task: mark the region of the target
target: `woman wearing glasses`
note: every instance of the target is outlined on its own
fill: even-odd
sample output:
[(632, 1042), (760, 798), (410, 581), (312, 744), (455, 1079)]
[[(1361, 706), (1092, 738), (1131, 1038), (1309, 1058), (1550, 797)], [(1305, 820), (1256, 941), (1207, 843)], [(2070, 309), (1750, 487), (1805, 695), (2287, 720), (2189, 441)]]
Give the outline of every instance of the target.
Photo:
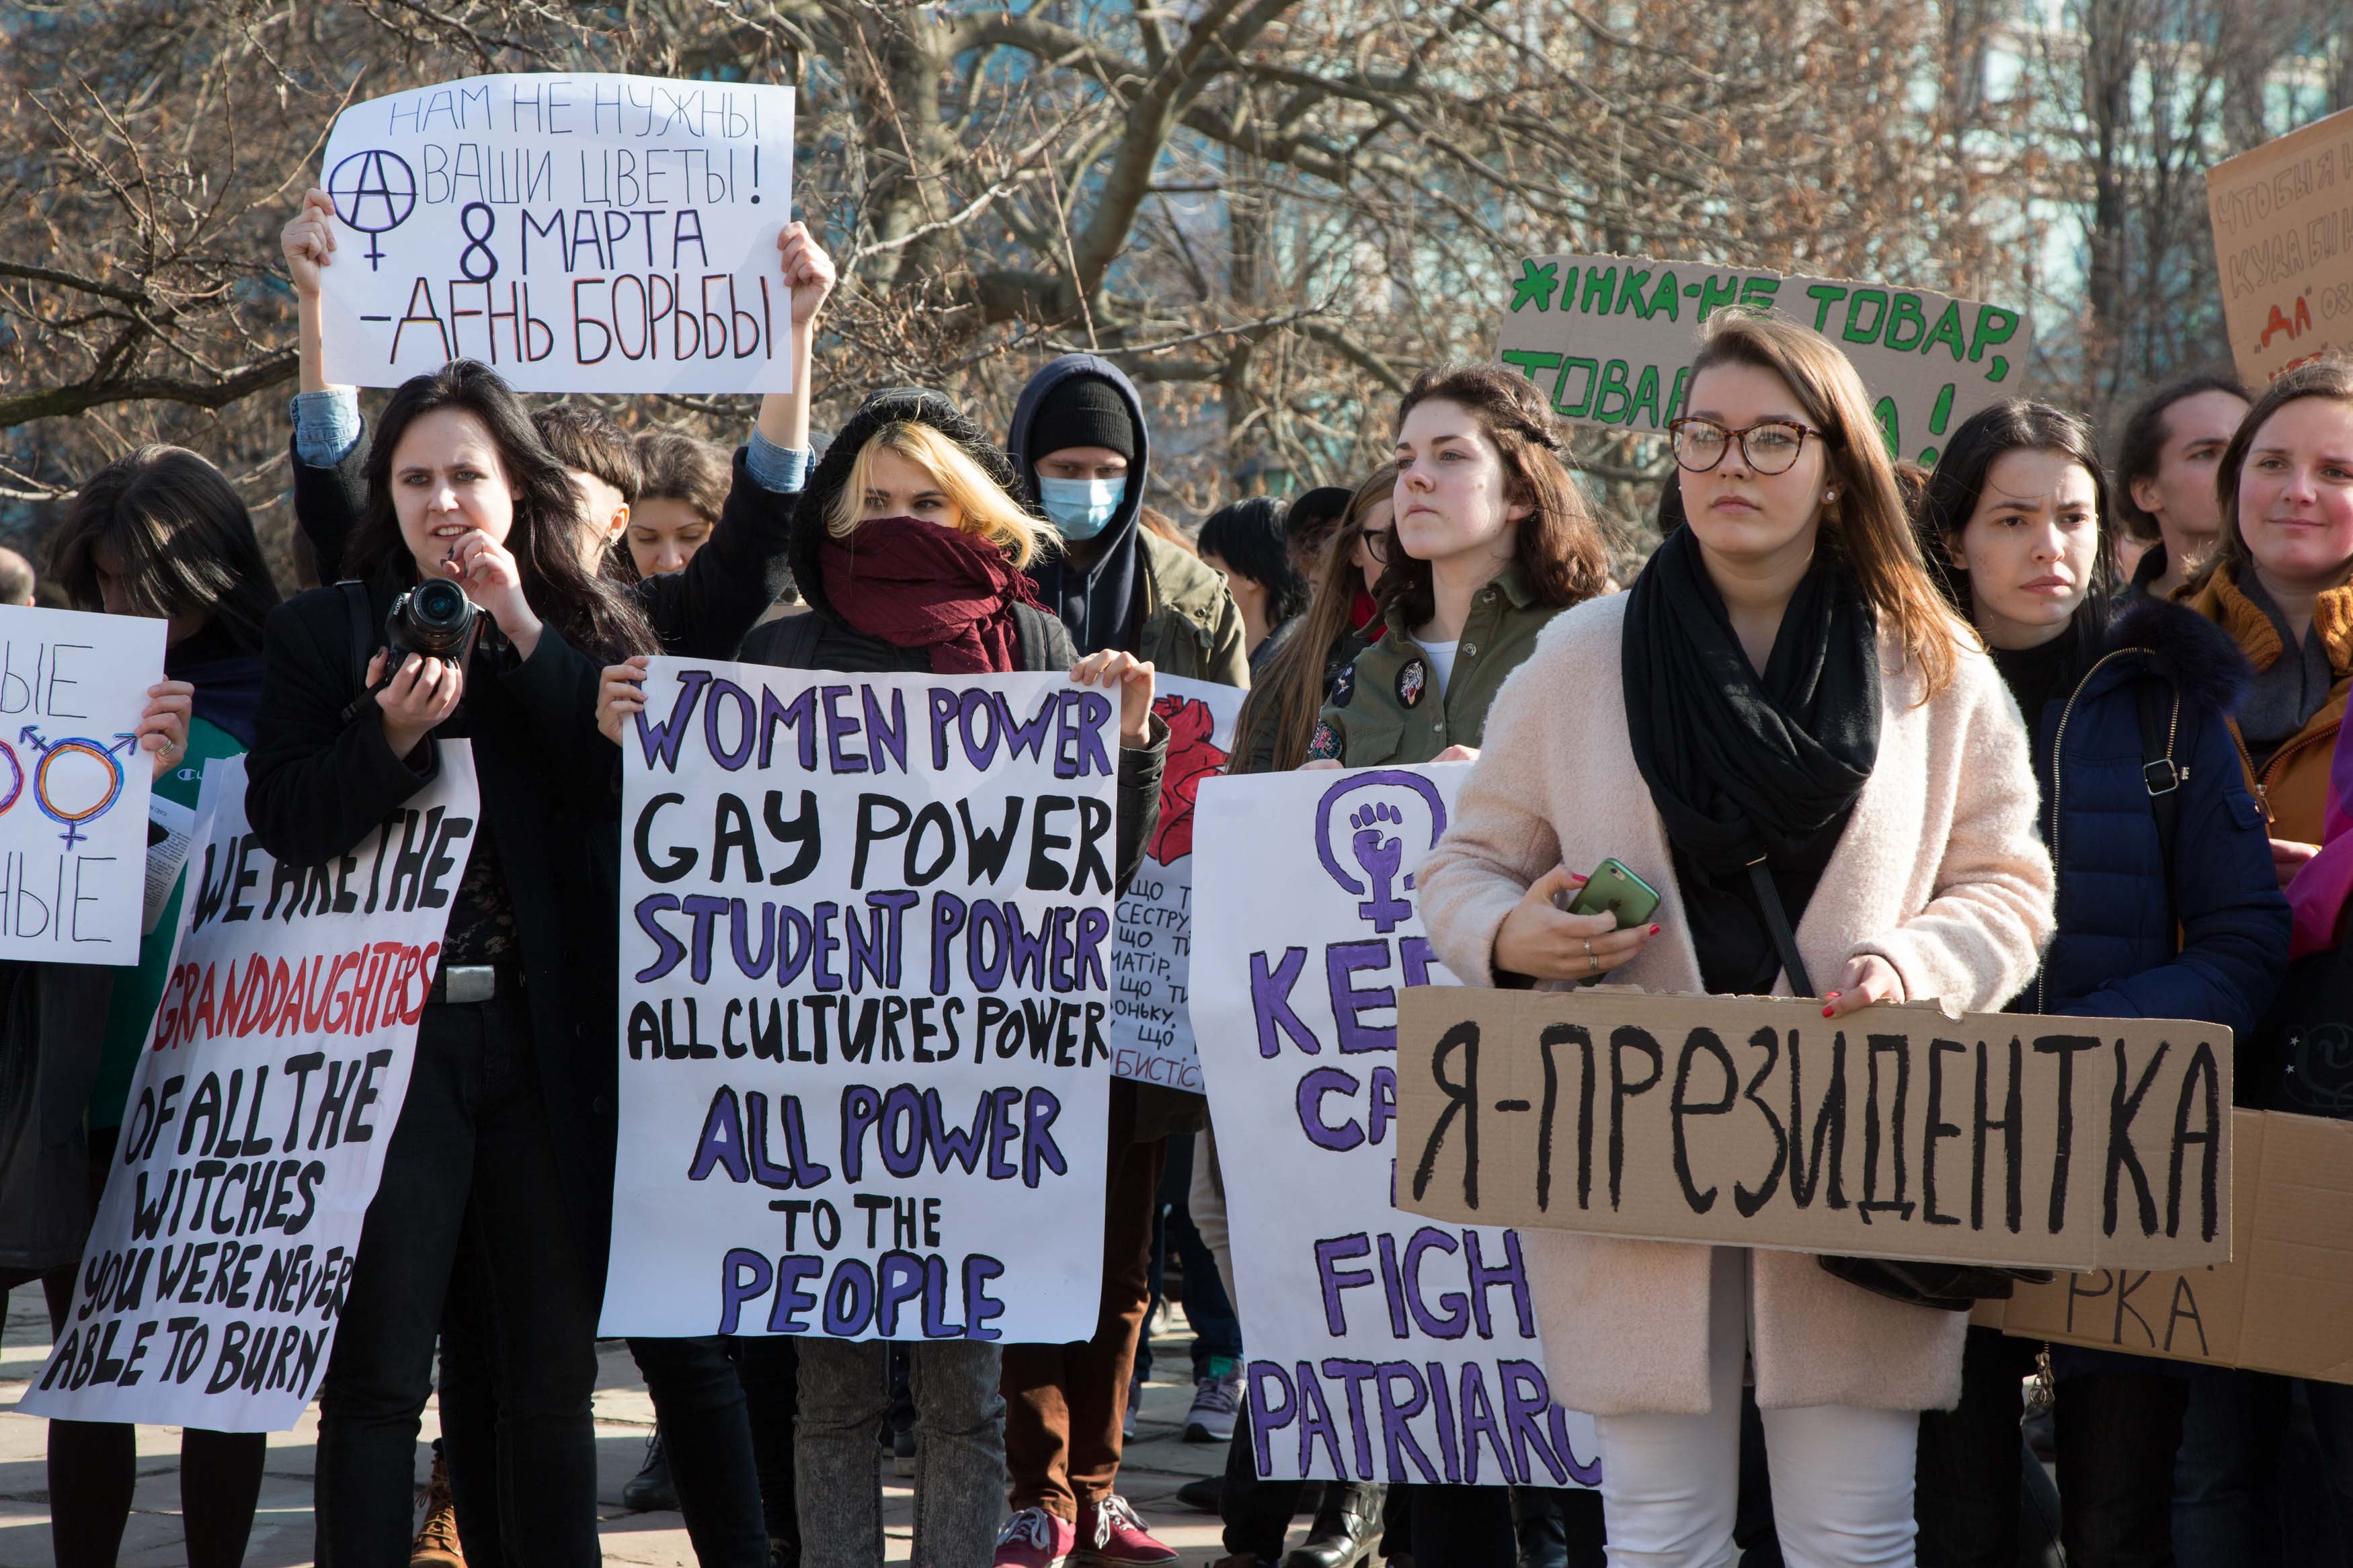
[[(1632, 589), (1564, 616), (1495, 702), (1486, 752), (1458, 798), (1454, 826), (1421, 869), (1422, 911), (1439, 957), (1470, 984), (1608, 977), (1651, 991), (1810, 994), (1819, 982), (1826, 1016), (1912, 997), (1997, 1007), (2029, 980), (2052, 925), (2052, 868), (2033, 827), (2035, 789), (2023, 728), (1999, 676), (1924, 570), (1863, 387), (1846, 357), (1820, 335), (1784, 321), (1719, 315), (1694, 362), (1687, 416), (1673, 426), (1687, 526), (1666, 539)], [(1522, 1235), (1556, 1397), (1598, 1420), (1610, 1558), (1616, 1568), (1716, 1568), (1732, 1555), (1742, 1382), (1749, 1366), (1767, 1435), (1776, 1522), (1786, 1559), (1812, 1567), (1914, 1563), (1913, 1482), (1917, 1412), (1957, 1402), (1967, 1316), (1885, 1299), (1831, 1276), (1803, 1254), (1532, 1232)], [(1602, 858), (1615, 856), (1662, 894), (1656, 923), (1618, 931), (1554, 906)]]

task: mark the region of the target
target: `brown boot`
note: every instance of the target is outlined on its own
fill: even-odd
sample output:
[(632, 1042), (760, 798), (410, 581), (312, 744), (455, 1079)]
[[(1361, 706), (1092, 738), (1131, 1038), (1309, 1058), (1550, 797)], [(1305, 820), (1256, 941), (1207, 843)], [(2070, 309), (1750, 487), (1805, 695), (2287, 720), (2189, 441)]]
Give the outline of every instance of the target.
[(465, 1568), (465, 1561), (459, 1534), (445, 1460), (437, 1449), (427, 1496), (425, 1516), (412, 1545), (411, 1568)]

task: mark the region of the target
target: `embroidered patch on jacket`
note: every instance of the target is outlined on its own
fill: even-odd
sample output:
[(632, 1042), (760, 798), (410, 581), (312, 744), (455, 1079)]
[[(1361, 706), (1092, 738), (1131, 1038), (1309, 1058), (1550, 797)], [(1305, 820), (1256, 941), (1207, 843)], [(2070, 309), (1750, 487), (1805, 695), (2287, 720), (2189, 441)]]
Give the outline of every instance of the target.
[(1334, 684), (1331, 700), (1335, 706), (1345, 708), (1348, 706), (1353, 695), (1354, 679), (1354, 666), (1348, 666), (1340, 671)]
[(1312, 737), (1308, 750), (1311, 757), (1319, 760), (1340, 760), (1341, 747), (1337, 735), (1328, 722), (1319, 722)]
[(1426, 689), (1428, 675), (1426, 665), (1420, 658), (1415, 658), (1408, 663), (1398, 674), (1396, 689), (1398, 700), (1408, 710), (1417, 706)]

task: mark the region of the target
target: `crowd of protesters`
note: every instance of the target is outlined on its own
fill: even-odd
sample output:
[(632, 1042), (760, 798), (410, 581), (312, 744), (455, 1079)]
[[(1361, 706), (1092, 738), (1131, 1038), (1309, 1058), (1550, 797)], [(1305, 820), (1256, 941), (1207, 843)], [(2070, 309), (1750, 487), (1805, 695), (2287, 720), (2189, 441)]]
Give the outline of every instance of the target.
[[(273, 856), (306, 864), (340, 855), (437, 774), (438, 738), (470, 741), (484, 805), (319, 1396), (317, 1560), (332, 1568), (575, 1568), (598, 1560), (592, 1395), (615, 1163), (618, 746), (654, 652), (863, 673), (1053, 671), (1118, 697), (1118, 885), (1134, 873), (1157, 816), (1168, 731), (1151, 706), (1155, 675), (1246, 687), (1231, 772), (1472, 762), (1450, 831), (1419, 873), (1430, 942), (1473, 985), (1612, 979), (1656, 990), (1819, 995), (1829, 1016), (1918, 997), (2025, 1013), (2202, 1019), (2234, 1032), (2242, 1102), (2341, 1116), (2348, 1065), (2288, 1048), (2299, 1027), (2353, 1021), (2341, 930), (2353, 875), (2340, 729), (2353, 671), (2353, 365), (2308, 363), (2260, 391), (2203, 374), (2147, 396), (2107, 455), (2076, 416), (2010, 400), (1969, 417), (1924, 473), (1891, 462), (1858, 373), (1835, 343), (1798, 325), (1726, 310), (1705, 329), (1672, 437), (1660, 544), (1623, 588), (1552, 409), (1526, 379), (1491, 364), (1431, 367), (1380, 417), (1389, 460), (1349, 484), (1222, 506), (1189, 533), (1155, 510), (1146, 403), (1111, 359), (1064, 354), (1029, 377), (1002, 441), (938, 390), (873, 390), (819, 452), (809, 420), (832, 259), (800, 224), (778, 238), (794, 373), (733, 450), (523, 399), (470, 361), (408, 381), (374, 414), (321, 375), (321, 271), (336, 261), (331, 204), (312, 191), (283, 234), (301, 325), (290, 456), (302, 550), (329, 584), (280, 599), (237, 491), (199, 453), (144, 447), (83, 481), (44, 569), (72, 607), (167, 622), (166, 662), (138, 732), (160, 793), (191, 805), (206, 760), (246, 753), (252, 829)], [(1119, 1487), (1166, 1259), (1195, 1333), (1186, 1438), (1229, 1446), (1223, 1471), (1181, 1495), (1223, 1518), (1227, 1568), (1824, 1565), (2353, 1563), (2353, 1390), (2002, 1337), (1955, 1311), (1862, 1289), (1796, 1254), (1532, 1232), (1524, 1242), (1554, 1391), (1596, 1421), (1604, 1481), (1592, 1490), (1295, 1482), (1256, 1476), (1240, 1376), (1250, 1291), (1228, 1240), (1229, 1165), (1198, 1095), (1113, 1079), (1095, 1331), (1065, 1345), (732, 1337), (630, 1340), (659, 1423), (632, 1502), (678, 1508), (704, 1564), (846, 1568), (882, 1560), (881, 1469), (896, 1457), (916, 1483), (914, 1561), (945, 1568), (1175, 1563)], [(60, 1321), (177, 928), (169, 911), (130, 969), (0, 963), (0, 1286), (39, 1282)], [(57, 1420), (47, 1427), (51, 1529), (60, 1568), (114, 1563), (137, 1475), (132, 1426)], [(262, 1479), (259, 1436), (186, 1430), (180, 1445), (182, 1512), (191, 1568), (240, 1563)], [(463, 662), (387, 658), (373, 637), (395, 595), (428, 578), (459, 582), (491, 626)], [(1626, 928), (1565, 906), (1604, 856), (1634, 863), (1663, 895), (1652, 921)], [(421, 1414), (438, 1392), (440, 1431), (422, 1526), (413, 1497)], [(2047, 1398), (2056, 1489), (2022, 1433), (2029, 1388)], [(0, 552), (0, 600), (32, 602), (31, 566)]]

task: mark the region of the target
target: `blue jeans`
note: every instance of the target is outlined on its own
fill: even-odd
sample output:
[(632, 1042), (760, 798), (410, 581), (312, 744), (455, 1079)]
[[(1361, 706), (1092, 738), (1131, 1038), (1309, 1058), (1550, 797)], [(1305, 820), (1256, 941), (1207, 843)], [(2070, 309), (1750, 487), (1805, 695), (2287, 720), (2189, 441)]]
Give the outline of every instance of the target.
[[(2183, 1441), (2175, 1473), (2174, 1538), (2179, 1568), (2267, 1568), (2283, 1562), (2341, 1568), (2353, 1538), (2353, 1387), (2227, 1369), (2200, 1367), (2192, 1370)], [(2310, 1411), (2308, 1435), (2297, 1408), (2299, 1394)]]
[[(913, 1562), (920, 1568), (966, 1568), (989, 1562), (1005, 1504), (1004, 1402), (999, 1393), (1001, 1352), (994, 1343), (939, 1340), (911, 1345), (911, 1385), (915, 1409), (916, 1463)], [(887, 1342), (808, 1338), (799, 1341), (799, 1415), (795, 1450), (804, 1568), (873, 1568), (883, 1561), (884, 1536), (875, 1433), (891, 1408)]]

